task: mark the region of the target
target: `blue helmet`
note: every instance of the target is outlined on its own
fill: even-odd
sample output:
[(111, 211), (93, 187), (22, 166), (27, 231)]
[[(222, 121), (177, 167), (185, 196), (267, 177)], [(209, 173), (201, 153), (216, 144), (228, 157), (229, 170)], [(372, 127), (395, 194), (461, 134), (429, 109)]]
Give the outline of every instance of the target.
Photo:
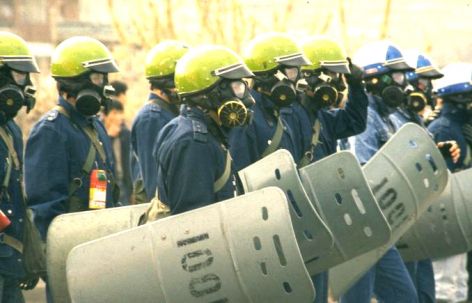
[(364, 77), (368, 77), (377, 76), (392, 71), (411, 71), (415, 69), (406, 63), (404, 56), (397, 46), (388, 41), (382, 40), (365, 45), (357, 51), (353, 58), (353, 62), (362, 67), (364, 71)]
[(441, 70), (444, 75), (444, 77), (437, 80), (433, 82), (434, 88), (438, 96), (442, 97), (451, 95), (467, 93), (472, 92), (472, 64), (468, 63), (454, 63), (448, 65)]
[(430, 79), (437, 79), (443, 77), (443, 74), (434, 66), (429, 58), (423, 54), (416, 50), (411, 50), (406, 52), (405, 56), (407, 64), (408, 64), (416, 69), (414, 71), (410, 71), (406, 73), (407, 80), (411, 82), (416, 80), (420, 77)]

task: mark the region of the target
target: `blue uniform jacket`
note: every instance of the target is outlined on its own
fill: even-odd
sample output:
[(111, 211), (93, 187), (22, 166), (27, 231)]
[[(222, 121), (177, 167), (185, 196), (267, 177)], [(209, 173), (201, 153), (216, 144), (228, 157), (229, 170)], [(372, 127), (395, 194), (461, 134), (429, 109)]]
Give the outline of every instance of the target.
[[(70, 115), (70, 119), (55, 110), (49, 112), (39, 120), (33, 128), (27, 141), (25, 153), (25, 182), (28, 204), (33, 210), (35, 223), (43, 239), (46, 239), (47, 230), (53, 218), (60, 214), (67, 213), (68, 189), (70, 182), (75, 178), (82, 179), (82, 185), (74, 195), (80, 198), (84, 209), (88, 208), (89, 198), (90, 176), (82, 176), (82, 168), (92, 143), (85, 133), (77, 125), (93, 125), (98, 132), (100, 140), (103, 144), (107, 159), (103, 164), (97, 151), (93, 169), (100, 169), (113, 171), (113, 155), (110, 141), (103, 125), (96, 117), (86, 117), (77, 112), (74, 107), (62, 98), (59, 98), (59, 105), (63, 106)], [(108, 182), (106, 207), (112, 207), (116, 201), (112, 201), (112, 188), (110, 184), (110, 177), (107, 173)]]
[[(11, 173), (8, 184), (7, 193), (3, 193), (0, 197), (0, 207), (3, 212), (11, 221), (11, 225), (4, 230), (4, 233), (20, 241), (23, 241), (23, 222), (25, 214), (25, 210), (21, 183), (22, 177), (23, 144), (21, 131), (14, 121), (9, 121), (6, 125), (7, 130), (13, 138), (14, 146), (20, 162), (20, 166), (19, 170), (14, 168), (13, 162), (11, 165)], [(2, 242), (2, 238), (0, 233), (0, 275), (15, 278), (20, 278), (25, 275), (22, 262), (22, 255), (16, 250)], [(7, 168), (8, 148), (4, 141), (0, 139), (0, 184), (6, 179)]]
[(425, 126), (421, 117), (416, 113), (404, 108), (398, 108), (394, 113), (390, 115), (390, 118), (396, 129), (397, 130), (403, 126), (404, 124), (409, 122), (418, 124), (419, 125), (425, 127)]
[(149, 101), (139, 112), (133, 123), (131, 131), (131, 144), (132, 150), (131, 161), (133, 176), (133, 183), (139, 178), (143, 178), (145, 190), (148, 201), (154, 197), (156, 189), (157, 175), (156, 164), (152, 154), (153, 148), (159, 131), (171, 120), (176, 116), (176, 114), (161, 107), (155, 101), (160, 98), (155, 94), (151, 93), (149, 97)]
[[(274, 112), (276, 110), (274, 105), (267, 97), (256, 91), (252, 90), (251, 93), (256, 102), (253, 108), (254, 112), (252, 121), (248, 126), (231, 129), (229, 135), (229, 142), (231, 154), (233, 158), (235, 166), (238, 171), (261, 159), (263, 153), (268, 146), (270, 141), (273, 137), (277, 126), (277, 119)], [(285, 120), (284, 117), (292, 114), (290, 107), (280, 109), (281, 116), (284, 123), (284, 130), (279, 149), (287, 149), (298, 163), (300, 153), (300, 145), (297, 145), (296, 138), (290, 120)]]
[(351, 149), (355, 154), (361, 164), (365, 164), (389, 139), (395, 132), (395, 127), (389, 118), (389, 115), (393, 113), (393, 109), (386, 106), (379, 97), (367, 94), (369, 102), (367, 116), (367, 125), (365, 131), (358, 135), (350, 138), (350, 142)]
[(443, 106), (440, 116), (429, 125), (428, 129), (433, 135), (435, 142), (438, 142), (451, 140), (455, 140), (461, 150), (461, 154), (457, 163), (453, 163), (451, 157), (445, 157), (446, 163), (450, 171), (454, 172), (469, 168), (471, 164), (463, 162), (467, 156), (468, 150), (467, 143), (462, 132), (462, 126), (468, 121), (468, 116), (465, 110), (458, 109), (454, 104), (447, 102)]
[[(366, 129), (367, 119), (367, 115), (368, 99), (363, 86), (349, 86), (348, 100), (344, 109), (323, 109), (319, 110), (315, 113), (311, 113), (298, 102), (293, 105), (294, 115), (298, 121), (298, 130), (295, 132), (299, 134), (298, 140), (302, 144), (302, 154), (310, 150), (313, 132), (313, 127), (317, 119), (320, 121), (321, 129), (319, 137), (319, 142), (314, 151), (313, 161), (319, 160), (329, 155), (334, 154), (337, 150), (337, 140), (360, 134)], [(290, 118), (284, 115), (285, 120)]]
[(157, 164), (157, 189), (160, 200), (169, 206), (172, 214), (181, 213), (233, 197), (234, 193), (233, 178), (230, 177), (221, 190), (215, 193), (213, 189), (214, 183), (223, 174), (226, 162), (226, 153), (221, 141), (209, 130), (213, 122), (206, 117), (202, 110), (195, 107), (185, 107), (179, 116), (168, 123), (159, 133), (153, 153)]

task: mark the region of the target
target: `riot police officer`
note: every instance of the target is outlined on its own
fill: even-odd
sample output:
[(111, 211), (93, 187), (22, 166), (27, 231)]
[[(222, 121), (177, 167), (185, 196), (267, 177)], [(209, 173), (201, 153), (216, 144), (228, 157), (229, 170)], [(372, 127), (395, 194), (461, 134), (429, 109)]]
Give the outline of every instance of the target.
[(248, 67), (254, 72), (255, 76), (251, 93), (257, 103), (252, 107), (253, 111), (252, 123), (245, 128), (237, 128), (232, 131), (230, 137), (231, 152), (238, 170), (243, 168), (257, 161), (280, 148), (289, 150), (297, 163), (301, 155), (301, 148), (289, 119), (285, 120), (284, 116), (292, 116), (291, 104), (296, 101), (297, 95), (295, 86), (300, 77), (300, 67), (310, 63), (306, 58), (297, 44), (289, 35), (280, 33), (267, 33), (259, 36), (252, 40), (244, 50), (243, 57)]
[[(1, 182), (0, 201), (0, 302), (9, 303), (25, 302), (20, 287), (20, 281), (25, 283), (25, 273), (22, 261), (24, 217), (25, 213), (25, 203), (23, 193), (22, 177), (23, 149), (22, 132), (13, 119), (23, 106), (27, 106), (27, 112), (31, 110), (35, 102), (34, 95), (35, 91), (30, 78), (30, 74), (39, 72), (36, 62), (24, 40), (15, 34), (0, 31), (0, 160), (0, 178)], [(22, 284), (22, 288), (31, 288), (35, 286), (37, 279), (31, 285)]]
[[(302, 48), (312, 65), (302, 67), (302, 77), (304, 84), (304, 92), (301, 96), (301, 110), (297, 110), (298, 118), (302, 124), (301, 130), (303, 135), (303, 149), (304, 153), (301, 166), (303, 166), (332, 154), (336, 152), (337, 139), (345, 138), (356, 135), (364, 131), (367, 123), (367, 109), (368, 101), (362, 81), (362, 70), (350, 62), (341, 46), (335, 41), (322, 37), (313, 37), (303, 41)], [(336, 109), (343, 100), (344, 92), (348, 87), (348, 100), (345, 104), (344, 109)]]
[(228, 149), (227, 134), (232, 127), (245, 125), (249, 120), (247, 107), (254, 102), (249, 92), (247, 84), (242, 78), (253, 77), (252, 73), (243, 62), (241, 58), (232, 51), (222, 46), (202, 46), (191, 50), (178, 61), (175, 71), (175, 82), (178, 94), (184, 106), (179, 116), (171, 121), (161, 130), (155, 143), (154, 154), (157, 165), (157, 190), (159, 200), (170, 208), (172, 214), (180, 213), (233, 197), (235, 192), (234, 170)]
[(117, 202), (119, 192), (115, 185), (112, 171), (114, 163), (110, 141), (103, 125), (96, 116), (113, 90), (108, 83), (108, 73), (117, 72), (118, 69), (108, 49), (98, 40), (88, 37), (77, 36), (68, 39), (59, 44), (52, 55), (51, 68), (52, 76), (56, 80), (59, 96), (57, 106), (46, 114), (35, 124), (27, 141), (25, 153), (25, 181), (28, 204), (34, 213), (34, 221), (43, 240), (45, 241), (50, 223), (56, 216), (64, 213), (111, 207)]
[[(405, 89), (406, 81), (404, 71), (414, 70), (406, 62), (399, 48), (387, 41), (379, 41), (363, 46), (354, 57), (354, 62), (361, 65), (364, 71), (363, 75), (369, 98), (367, 127), (364, 132), (350, 139), (351, 146), (361, 164), (366, 163), (383, 145), (395, 133), (395, 128), (389, 117), (404, 101), (406, 97)], [(373, 292), (381, 302), (417, 302), (417, 294), (413, 283), (402, 260), (398, 251), (395, 247), (391, 247), (372, 268), (351, 287), (341, 299), (341, 302), (370, 302)]]
[[(407, 61), (416, 70), (406, 72), (405, 76), (410, 87), (407, 90), (408, 93), (404, 101), (390, 117), (391, 120), (397, 130), (403, 126), (407, 122), (415, 123), (424, 126), (423, 120), (420, 114), (424, 111), (427, 105), (432, 105), (432, 80), (441, 78), (443, 76), (436, 67), (432, 64), (430, 59), (424, 55), (417, 52), (410, 52)], [(416, 287), (418, 295), (418, 299), (420, 303), (435, 302), (435, 284), (432, 263), (431, 259), (407, 262), (405, 264)], [(437, 147), (447, 149), (454, 161), (457, 161), (460, 154), (460, 150), (454, 141), (439, 142)]]
[(131, 133), (131, 144), (132, 148), (131, 163), (133, 173), (134, 193), (139, 194), (143, 182), (144, 188), (145, 200), (150, 201), (155, 194), (157, 178), (156, 171), (156, 165), (152, 156), (152, 150), (158, 133), (168, 122), (179, 114), (178, 103), (178, 97), (175, 90), (174, 76), (175, 66), (177, 62), (187, 51), (188, 47), (180, 42), (174, 41), (167, 41), (157, 44), (149, 53), (146, 60), (145, 73), (150, 85), (150, 92), (147, 104), (140, 110), (133, 123)]
[[(325, 37), (312, 37), (307, 39), (301, 44), (303, 52), (311, 62), (311, 65), (301, 66), (302, 78), (298, 83), (299, 90), (303, 87), (303, 93), (300, 97), (301, 101), (293, 104), (294, 113), (293, 117), (299, 122), (295, 132), (300, 138), (303, 154), (299, 164), (301, 167), (321, 159), (336, 152), (337, 144), (337, 139), (346, 138), (360, 133), (365, 130), (367, 119), (367, 109), (368, 101), (362, 81), (362, 71), (348, 60), (344, 51), (338, 43)], [(316, 289), (316, 295), (315, 302), (327, 302), (328, 292), (328, 273), (324, 272), (313, 277), (313, 281)], [(346, 78), (349, 90), (349, 99), (344, 109), (334, 109), (342, 100), (346, 87), (344, 78)], [(290, 125), (297, 125), (296, 120)], [(283, 117), (288, 120), (290, 116)]]
[[(449, 169), (454, 172), (469, 168), (471, 167), (471, 153), (472, 139), (469, 122), (472, 115), (472, 87), (471, 83), (472, 75), (472, 64), (462, 63), (448, 64), (442, 71), (444, 77), (435, 81), (434, 85), (437, 95), (443, 99), (444, 103), (439, 117), (428, 126), (428, 130), (432, 133), (436, 142), (455, 140), (462, 152), (458, 160), (455, 163), (453, 158), (448, 156), (444, 158)], [(467, 280), (468, 276), (466, 270), (467, 254), (461, 254), (433, 262), (433, 266), (436, 280), (436, 298), (444, 302), (458, 302), (467, 300), (468, 293), (467, 288)]]

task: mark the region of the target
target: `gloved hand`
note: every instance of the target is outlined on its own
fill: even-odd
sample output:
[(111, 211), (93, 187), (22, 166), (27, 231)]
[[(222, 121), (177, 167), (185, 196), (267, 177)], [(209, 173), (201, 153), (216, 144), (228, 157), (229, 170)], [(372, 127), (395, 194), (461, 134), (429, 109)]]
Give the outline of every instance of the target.
[(22, 279), (19, 280), (19, 288), (23, 290), (31, 290), (35, 288), (39, 280), (39, 276), (36, 276), (32, 275), (34, 276), (27, 276)]
[(363, 80), (363, 69), (360, 67), (352, 63), (351, 58), (348, 57), (346, 58), (349, 64), (349, 68), (351, 72), (350, 74), (345, 74), (346, 82), (350, 85), (361, 85)]

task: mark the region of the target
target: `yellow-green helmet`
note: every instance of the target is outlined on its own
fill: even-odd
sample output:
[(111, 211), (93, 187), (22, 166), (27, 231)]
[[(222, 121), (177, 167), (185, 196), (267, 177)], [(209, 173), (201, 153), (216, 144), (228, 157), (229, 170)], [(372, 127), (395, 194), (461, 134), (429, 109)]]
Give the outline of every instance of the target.
[(221, 78), (230, 79), (238, 79), (255, 76), (247, 67), (239, 56), (231, 50), (223, 46), (210, 45), (193, 48), (189, 50), (177, 63), (175, 71), (175, 82), (178, 94), (184, 96), (196, 94), (205, 91), (218, 82)]
[(267, 33), (254, 38), (244, 50), (243, 55), (244, 60), (248, 67), (256, 74), (270, 71), (276, 69), (279, 65), (283, 65), (297, 67), (310, 64), (309, 60), (304, 56), (301, 49), (294, 40), (289, 35), (281, 33)]
[(335, 41), (324, 37), (312, 37), (303, 41), (301, 45), (304, 53), (312, 63), (311, 65), (304, 66), (300, 69), (313, 71), (321, 68), (325, 68), (336, 73), (350, 73), (348, 61), (347, 61), (345, 52), (341, 45)]
[(0, 32), (0, 67), (7, 66), (12, 69), (22, 72), (39, 72), (39, 68), (26, 43), (22, 38), (12, 33), (6, 32)]
[(52, 56), (51, 65), (52, 77), (66, 78), (75, 77), (80, 75), (89, 71), (93, 71), (101, 73), (107, 73), (118, 72), (118, 68), (108, 48), (101, 42), (93, 38), (81, 36), (77, 36), (66, 39), (57, 46)]
[(147, 79), (156, 78), (160, 78), (170, 76), (174, 74), (177, 61), (187, 52), (189, 48), (181, 42), (175, 41), (165, 41), (156, 45), (148, 54), (146, 59), (145, 68), (145, 74)]

